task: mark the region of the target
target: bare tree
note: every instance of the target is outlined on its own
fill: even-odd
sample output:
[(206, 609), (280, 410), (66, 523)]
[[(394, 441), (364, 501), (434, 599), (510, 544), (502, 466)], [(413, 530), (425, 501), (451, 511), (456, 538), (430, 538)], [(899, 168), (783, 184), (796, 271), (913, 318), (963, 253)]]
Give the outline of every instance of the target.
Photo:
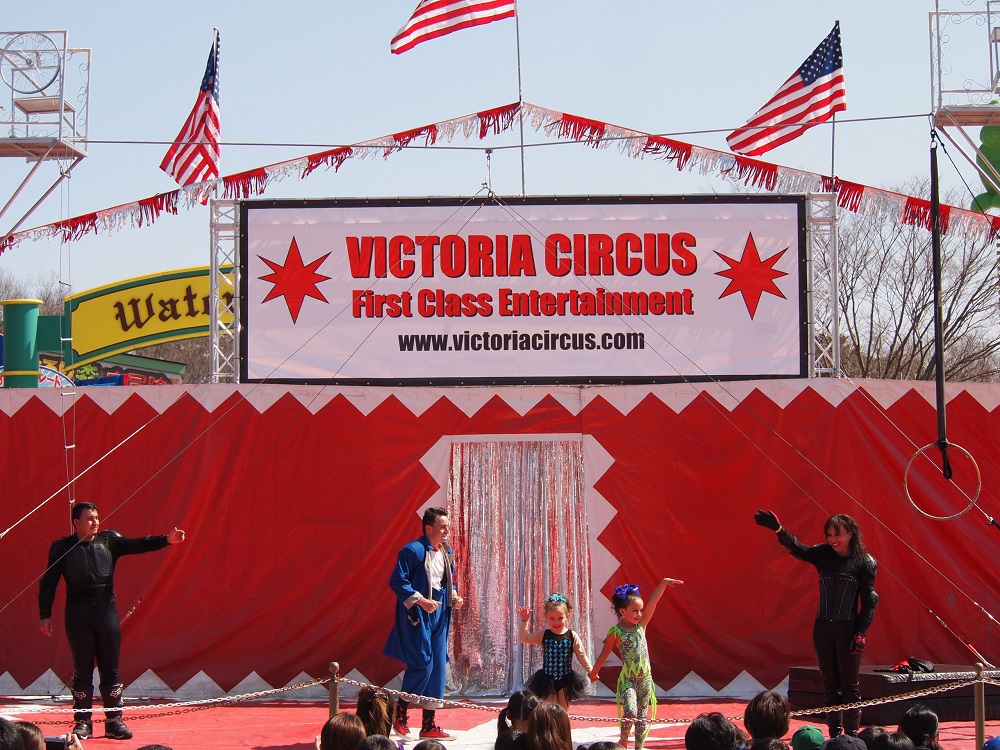
[[(878, 216), (843, 214), (838, 224), (840, 273), (839, 304), (842, 326), (842, 368), (849, 377), (926, 380), (935, 378), (934, 348), (935, 344), (931, 234), (924, 229), (901, 225)], [(996, 382), (1000, 377), (1000, 300), (998, 296), (998, 253), (996, 243), (954, 234), (941, 238), (943, 335), (946, 380)], [(927, 186), (916, 184), (897, 191), (912, 194), (927, 194)], [(963, 201), (950, 195), (946, 202), (959, 204)]]
[(141, 356), (183, 363), (186, 367), (183, 378), (183, 382), (196, 384), (209, 382), (210, 378), (209, 358), (210, 354), (210, 341), (208, 336), (177, 341), (153, 345), (137, 351)]
[[(31, 279), (22, 279), (11, 273), (6, 269), (0, 268), (0, 300), (23, 299), (37, 299), (42, 301), (39, 311), (44, 315), (57, 315), (62, 313), (67, 287), (61, 283), (54, 272), (42, 273)], [(0, 324), (2, 324), (3, 309), (0, 305)]]

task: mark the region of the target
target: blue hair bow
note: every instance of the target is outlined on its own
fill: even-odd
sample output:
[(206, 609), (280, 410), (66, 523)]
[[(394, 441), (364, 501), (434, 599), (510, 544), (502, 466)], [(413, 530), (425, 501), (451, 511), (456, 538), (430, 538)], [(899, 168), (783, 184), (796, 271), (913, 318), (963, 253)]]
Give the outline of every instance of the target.
[(638, 585), (626, 583), (626, 584), (615, 587), (615, 595), (622, 601), (627, 600), (628, 596), (631, 595), (639, 596), (639, 589)]
[(556, 593), (547, 598), (547, 602), (565, 603), (569, 604), (567, 598), (560, 594)]

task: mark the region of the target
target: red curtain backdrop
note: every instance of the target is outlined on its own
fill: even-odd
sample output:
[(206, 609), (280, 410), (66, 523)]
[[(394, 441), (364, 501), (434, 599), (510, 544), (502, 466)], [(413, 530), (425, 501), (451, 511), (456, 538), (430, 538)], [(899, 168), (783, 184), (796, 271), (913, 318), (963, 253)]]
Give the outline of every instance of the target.
[[(1000, 513), (995, 477), (1000, 476), (1000, 385), (957, 386), (947, 407), (949, 438), (973, 453), (984, 480), (979, 507), (956, 521), (931, 521), (914, 511), (903, 491), (903, 473), (915, 449), (937, 439), (933, 384), (796, 380), (750, 384), (603, 388), (389, 389), (211, 385), (80, 390), (72, 408), (57, 390), (0, 391), (0, 480), (2, 484), (0, 567), (4, 572), (0, 635), (4, 645), (0, 673), (24, 689), (50, 669), (66, 682), (72, 672), (63, 624), (64, 583), (59, 584), (52, 640), (38, 631), (37, 586), (51, 541), (70, 532), (67, 491), (30, 513), (78, 472), (75, 497), (99, 503), (103, 527), (131, 536), (165, 532), (176, 524), (189, 534), (185, 544), (120, 561), (116, 575), (119, 612), (125, 616), (122, 673), (126, 685), (150, 669), (174, 691), (202, 671), (227, 692), (254, 672), (273, 687), (288, 684), (304, 672), (321, 678), (332, 660), (382, 685), (403, 668), (380, 653), (391, 624), (392, 602), (387, 581), (398, 548), (421, 533), (417, 512), (440, 488), (420, 460), (442, 437), (467, 435), (580, 434), (595, 439), (614, 461), (602, 476), (587, 479), (617, 512), (598, 539), (621, 564), (614, 577), (596, 587), (605, 595), (626, 579), (648, 589), (663, 575), (685, 580), (685, 586), (667, 591), (648, 635), (655, 681), (667, 691), (693, 672), (719, 691), (745, 671), (768, 688), (780, 683), (789, 665), (814, 664), (810, 634), (817, 596), (815, 571), (792, 558), (751, 518), (756, 507), (770, 507), (804, 542), (819, 543), (827, 516), (840, 511), (855, 515), (880, 566), (877, 585), (881, 597), (865, 661), (891, 664), (912, 655), (940, 663), (973, 664), (969, 642), (993, 663), (1000, 661), (999, 628), (985, 613), (1000, 614), (1000, 582), (994, 562), (1000, 535), (983, 517)], [(945, 487), (929, 505), (944, 515), (966, 504)], [(953, 451), (957, 485), (970, 492), (970, 465)]]

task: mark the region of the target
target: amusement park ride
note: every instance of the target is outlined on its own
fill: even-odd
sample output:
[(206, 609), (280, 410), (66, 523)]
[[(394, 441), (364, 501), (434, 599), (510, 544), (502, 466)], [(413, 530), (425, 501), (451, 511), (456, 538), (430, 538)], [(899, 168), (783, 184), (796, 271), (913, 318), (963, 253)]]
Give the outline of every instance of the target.
[(0, 211), (0, 220), (33, 179), (41, 174), (43, 165), (52, 161), (58, 163), (58, 173), (52, 183), (29, 209), (7, 229), (0, 228), (0, 244), (18, 229), (87, 155), (91, 50), (69, 48), (68, 31), (54, 31), (0, 32), (0, 157), (24, 158), (30, 166), (25, 177)]

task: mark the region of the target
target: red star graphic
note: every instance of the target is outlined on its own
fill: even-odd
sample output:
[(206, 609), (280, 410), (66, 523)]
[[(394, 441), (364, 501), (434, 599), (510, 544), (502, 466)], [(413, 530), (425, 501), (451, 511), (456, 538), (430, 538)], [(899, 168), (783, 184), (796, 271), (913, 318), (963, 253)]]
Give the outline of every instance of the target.
[(716, 252), (719, 257), (728, 264), (729, 268), (715, 273), (731, 280), (719, 299), (737, 292), (741, 293), (751, 319), (753, 319), (762, 294), (766, 292), (782, 298), (786, 297), (775, 284), (773, 280), (789, 274), (772, 268), (788, 249), (783, 250), (765, 260), (761, 260), (751, 232), (748, 238), (742, 257), (739, 261)]
[(261, 256), (257, 256), (272, 269), (273, 273), (263, 275), (258, 279), (275, 284), (261, 303), (283, 296), (294, 324), (301, 309), (303, 299), (307, 296), (323, 301), (328, 302), (323, 293), (318, 290), (317, 284), (331, 278), (315, 271), (326, 260), (330, 252), (304, 266), (295, 238), (293, 238), (283, 266)]

